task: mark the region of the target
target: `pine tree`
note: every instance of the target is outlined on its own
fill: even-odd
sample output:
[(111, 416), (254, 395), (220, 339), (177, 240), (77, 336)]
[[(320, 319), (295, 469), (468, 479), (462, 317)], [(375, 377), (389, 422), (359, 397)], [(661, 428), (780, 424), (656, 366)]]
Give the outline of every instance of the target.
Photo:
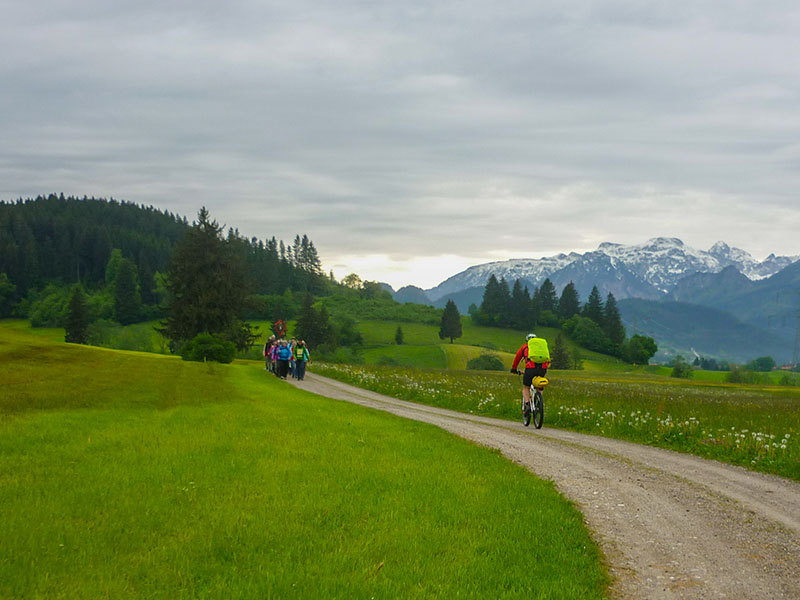
[(244, 307), (249, 287), (244, 263), (241, 257), (222, 236), (220, 226), (210, 218), (204, 206), (199, 212), (198, 221), (194, 223), (174, 250), (168, 276), (169, 304), (165, 330), (172, 343), (179, 343), (193, 338), (201, 332), (214, 334), (229, 331), (236, 323)]
[(604, 318), (604, 308), (599, 291), (597, 286), (593, 286), (586, 304), (583, 309), (583, 315), (602, 327)]
[(491, 319), (493, 324), (499, 324), (507, 319), (511, 295), (504, 278), (499, 282), (493, 273), (487, 281), (484, 291), (482, 302), (480, 306), (480, 311)]
[(580, 303), (578, 293), (575, 285), (571, 280), (564, 288), (558, 303), (558, 315), (562, 320), (566, 320), (575, 315), (580, 313)]
[(452, 345), (454, 339), (462, 337), (462, 328), (460, 314), (453, 300), (448, 300), (446, 305), (442, 314), (440, 329), (439, 334), (440, 339), (449, 338)]
[(551, 367), (554, 369), (569, 369), (572, 365), (572, 360), (564, 337), (562, 333), (558, 333), (551, 352)]
[(319, 316), (313, 305), (313, 298), (310, 293), (306, 293), (303, 299), (295, 328), (295, 337), (305, 340), (310, 344), (318, 344), (320, 339), (319, 328)]
[(113, 288), (119, 271), (120, 265), (123, 259), (121, 250), (116, 248), (111, 251), (106, 267), (105, 274), (105, 283)]
[(395, 343), (398, 345), (402, 345), (404, 342), (404, 338), (402, 328), (398, 325), (395, 335)]
[(516, 329), (525, 329), (528, 324), (528, 320), (530, 313), (530, 296), (526, 287), (524, 289), (521, 282), (518, 278), (514, 284), (511, 294), (510, 309), (510, 326)]
[(89, 313), (86, 300), (80, 285), (75, 285), (73, 292), (68, 305), (65, 326), (65, 341), (71, 343), (88, 344)]
[(550, 311), (554, 313), (558, 310), (558, 297), (554, 286), (550, 279), (546, 278), (539, 289), (540, 301), (539, 307), (541, 311)]
[(622, 323), (620, 315), (615, 298), (612, 293), (608, 293), (603, 313), (603, 327), (606, 334), (613, 344), (615, 354), (619, 355), (622, 350), (626, 335), (625, 329)]
[(141, 300), (138, 288), (136, 268), (132, 261), (128, 259), (123, 259), (120, 263), (114, 286), (114, 307), (113, 309), (114, 317), (121, 325), (127, 325), (136, 322), (139, 317), (141, 306)]
[(0, 272), (0, 318), (7, 316), (11, 313), (11, 308), (15, 297), (16, 287), (9, 279), (6, 273)]

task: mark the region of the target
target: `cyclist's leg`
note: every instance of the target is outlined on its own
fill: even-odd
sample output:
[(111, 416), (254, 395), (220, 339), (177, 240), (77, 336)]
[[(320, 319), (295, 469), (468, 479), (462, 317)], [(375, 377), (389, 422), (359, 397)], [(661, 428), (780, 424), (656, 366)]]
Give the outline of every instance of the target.
[(531, 388), (532, 380), (533, 376), (532, 369), (526, 368), (523, 377), (523, 394), (524, 400), (527, 404), (531, 402)]

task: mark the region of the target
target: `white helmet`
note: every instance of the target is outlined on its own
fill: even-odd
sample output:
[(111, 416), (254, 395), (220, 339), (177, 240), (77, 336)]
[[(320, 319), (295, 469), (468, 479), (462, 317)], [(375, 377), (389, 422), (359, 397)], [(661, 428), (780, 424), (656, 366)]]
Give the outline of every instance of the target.
[(526, 341), (530, 340), (530, 339), (538, 337), (533, 333), (529, 333), (526, 337)]

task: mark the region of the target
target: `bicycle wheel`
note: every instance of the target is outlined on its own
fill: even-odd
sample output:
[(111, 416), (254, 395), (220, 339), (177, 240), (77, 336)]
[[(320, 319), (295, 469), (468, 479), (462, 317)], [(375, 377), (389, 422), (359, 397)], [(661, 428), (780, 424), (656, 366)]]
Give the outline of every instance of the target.
[(541, 392), (537, 390), (533, 396), (533, 419), (534, 425), (536, 429), (540, 429), (542, 427), (543, 423), (544, 412), (543, 407), (543, 398)]
[(529, 426), (531, 419), (532, 412), (531, 410), (531, 406), (530, 402), (525, 402), (524, 397), (523, 396), (523, 400), (522, 421), (524, 426)]

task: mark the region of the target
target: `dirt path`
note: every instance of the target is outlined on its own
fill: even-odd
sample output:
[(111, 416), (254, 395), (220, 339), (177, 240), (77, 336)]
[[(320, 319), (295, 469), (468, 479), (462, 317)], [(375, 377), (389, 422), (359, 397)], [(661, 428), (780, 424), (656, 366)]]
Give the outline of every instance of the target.
[(644, 599), (706, 598), (755, 599), (800, 599), (800, 484), (683, 454), (620, 441), (546, 428), (536, 430), (524, 428), (522, 424), (468, 415), (397, 400), (309, 373), (304, 382), (293, 382), (297, 387), (336, 399), (348, 401), (439, 426), (462, 437), (500, 450), (505, 456), (555, 484), (559, 491), (579, 507), (591, 532), (605, 553), (613, 576), (612, 595), (619, 598)]

